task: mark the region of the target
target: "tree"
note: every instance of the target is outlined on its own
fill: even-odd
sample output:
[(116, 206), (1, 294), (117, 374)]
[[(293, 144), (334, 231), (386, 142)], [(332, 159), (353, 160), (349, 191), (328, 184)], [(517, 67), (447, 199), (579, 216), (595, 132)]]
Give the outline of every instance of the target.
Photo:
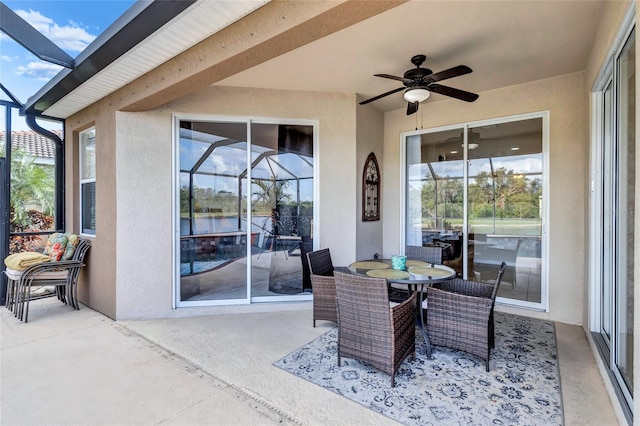
[(13, 212), (13, 224), (24, 226), (29, 226), (30, 222), (28, 212), (27, 203), (35, 201), (42, 207), (41, 210), (45, 215), (52, 216), (54, 212), (55, 196), (55, 181), (53, 168), (40, 166), (35, 163), (35, 159), (28, 156), (24, 150), (20, 149), (12, 150), (11, 177), (10, 207)]
[[(22, 149), (13, 149), (12, 154), (11, 168), (10, 217), (10, 233), (27, 232), (52, 229), (55, 200), (55, 181), (53, 168), (35, 164), (35, 158), (31, 157)], [(11, 236), (9, 252), (14, 253), (30, 250), (42, 239), (39, 235), (29, 235), (25, 236)], [(41, 211), (29, 208), (29, 203), (38, 203)], [(4, 149), (0, 154), (4, 157)]]

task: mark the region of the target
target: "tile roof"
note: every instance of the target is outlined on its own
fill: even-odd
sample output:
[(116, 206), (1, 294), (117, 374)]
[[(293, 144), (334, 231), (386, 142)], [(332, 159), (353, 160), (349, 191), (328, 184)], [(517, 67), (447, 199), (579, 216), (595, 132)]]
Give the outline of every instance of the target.
[[(55, 145), (53, 141), (33, 131), (11, 131), (11, 137), (12, 149), (25, 149), (30, 156), (55, 159)], [(0, 146), (4, 146), (6, 142), (6, 131), (0, 131)], [(62, 137), (62, 131), (58, 130), (53, 130), (51, 131), (61, 137)]]

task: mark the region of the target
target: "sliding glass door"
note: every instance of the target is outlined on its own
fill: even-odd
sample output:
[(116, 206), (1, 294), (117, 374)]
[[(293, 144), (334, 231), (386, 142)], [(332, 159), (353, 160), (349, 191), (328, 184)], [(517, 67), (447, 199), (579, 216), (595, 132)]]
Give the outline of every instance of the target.
[(303, 273), (303, 251), (313, 250), (314, 198), (314, 124), (290, 124), (181, 119), (177, 121), (179, 154), (179, 279), (176, 296), (178, 306), (243, 303), (293, 298), (310, 298), (310, 286)]
[(406, 203), (405, 242), (406, 246), (436, 246), (442, 249), (444, 263), (456, 269), (459, 276), (474, 280), (488, 282), (494, 280), (502, 261), (507, 262), (507, 270), (497, 296), (504, 302), (529, 307), (542, 309), (546, 307), (546, 282), (544, 278), (544, 241), (543, 236), (544, 200), (544, 149), (546, 114), (540, 114), (473, 124), (415, 132), (405, 137)]
[(594, 196), (592, 233), (594, 266), (593, 270), (594, 288), (597, 315), (592, 319), (593, 335), (604, 361), (607, 366), (627, 414), (631, 417), (631, 409), (633, 405), (634, 311), (634, 262), (636, 191), (635, 186), (636, 143), (635, 30), (629, 30), (604, 77), (601, 90), (594, 94), (596, 109), (593, 117), (599, 128), (598, 140), (594, 150), (597, 190)]

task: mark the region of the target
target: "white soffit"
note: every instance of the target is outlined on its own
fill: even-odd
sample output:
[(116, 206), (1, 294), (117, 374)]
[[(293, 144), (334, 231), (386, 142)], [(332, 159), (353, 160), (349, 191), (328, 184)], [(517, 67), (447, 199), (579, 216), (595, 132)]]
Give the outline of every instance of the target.
[(203, 0), (197, 2), (146, 39), (50, 107), (43, 113), (50, 116), (66, 118), (98, 101), (176, 56), (269, 2), (269, 0), (218, 1)]

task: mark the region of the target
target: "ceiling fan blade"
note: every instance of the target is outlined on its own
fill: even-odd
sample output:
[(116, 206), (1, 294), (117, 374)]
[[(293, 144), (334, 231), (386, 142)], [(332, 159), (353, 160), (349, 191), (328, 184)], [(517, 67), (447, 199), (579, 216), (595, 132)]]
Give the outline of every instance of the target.
[(381, 98), (400, 91), (406, 89), (405, 87), (402, 87), (395, 89), (379, 95), (361, 102), (358, 104), (363, 105), (379, 99)]
[(397, 76), (386, 74), (374, 74), (374, 76), (391, 79), (403, 82), (405, 85), (409, 85), (414, 83), (414, 81), (413, 80)]
[(478, 99), (479, 95), (473, 93), (450, 87), (442, 85), (436, 84), (431, 84), (426, 88), (430, 91), (447, 96), (451, 97), (468, 102), (472, 102)]
[(472, 69), (464, 65), (460, 65), (455, 67), (432, 74), (426, 77), (426, 80), (430, 82), (435, 82), (451, 78), (470, 73), (472, 72)]
[(407, 115), (410, 115), (415, 113), (418, 111), (419, 103), (420, 102), (408, 102), (407, 107)]

